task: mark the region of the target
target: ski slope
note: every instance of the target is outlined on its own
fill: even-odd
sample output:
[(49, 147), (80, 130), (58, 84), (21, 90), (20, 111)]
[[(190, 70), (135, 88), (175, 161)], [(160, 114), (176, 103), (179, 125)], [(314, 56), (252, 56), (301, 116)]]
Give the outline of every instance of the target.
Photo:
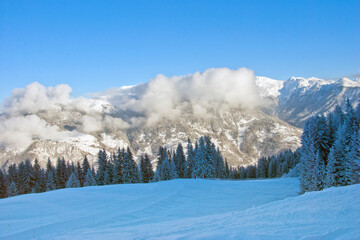
[(0, 239), (84, 239), (89, 240), (104, 239), (360, 239), (360, 185), (327, 189), (321, 192), (313, 192), (298, 196), (298, 187), (299, 183), (296, 177), (268, 180), (228, 181), (214, 180), (176, 180), (147, 184), (118, 185), (72, 189), (64, 189), (45, 193), (24, 195), (0, 200)]

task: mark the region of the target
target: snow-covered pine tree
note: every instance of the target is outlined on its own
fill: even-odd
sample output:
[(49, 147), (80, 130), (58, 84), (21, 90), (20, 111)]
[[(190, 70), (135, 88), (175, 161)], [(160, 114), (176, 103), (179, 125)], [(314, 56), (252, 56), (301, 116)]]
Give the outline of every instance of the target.
[(16, 185), (13, 181), (12, 181), (9, 186), (7, 190), (7, 196), (9, 197), (19, 195)]
[(176, 167), (174, 163), (174, 161), (169, 161), (168, 157), (166, 155), (165, 158), (162, 162), (161, 168), (161, 171), (158, 177), (161, 180), (169, 180), (177, 178)]
[(53, 167), (50, 159), (48, 159), (46, 167), (45, 176), (45, 191), (51, 191), (56, 189), (56, 176), (54, 167)]
[(96, 185), (96, 181), (92, 172), (90, 168), (89, 168), (85, 176), (84, 183), (83, 187), (84, 185), (84, 187), (87, 186), (94, 186)]
[[(314, 126), (314, 118), (310, 118), (305, 124), (303, 133), (301, 139), (302, 143), (300, 163), (300, 189), (302, 193), (306, 192), (307, 191), (312, 191), (312, 175), (313, 171), (312, 171), (316, 154), (316, 149), (314, 145), (313, 130), (315, 129)], [(271, 161), (269, 164), (269, 170), (270, 172), (271, 165)], [(270, 174), (269, 172), (269, 177), (273, 177)]]
[(347, 156), (348, 161), (347, 161), (350, 166), (348, 167), (351, 171), (351, 183), (354, 184), (360, 183), (360, 130), (358, 130), (353, 136), (350, 149)]
[(29, 160), (25, 161), (27, 162), (21, 162), (18, 166), (18, 187), (17, 185), (18, 194), (23, 194), (30, 193), (32, 190), (31, 185), (30, 187), (31, 182), (31, 178), (33, 178), (32, 174), (29, 169), (30, 168), (28, 165)]
[(205, 162), (206, 170), (206, 174), (205, 174), (207, 178), (212, 178), (216, 177), (216, 150), (215, 146), (211, 141), (210, 137), (208, 136), (204, 136), (205, 150), (205, 157), (206, 161)]
[(72, 172), (67, 182), (66, 183), (66, 188), (76, 188), (80, 187), (80, 182), (75, 172)]
[(314, 166), (312, 170), (314, 172), (312, 173), (313, 177), (312, 190), (317, 191), (323, 190), (326, 185), (325, 180), (325, 164), (320, 153), (320, 150), (317, 150), (316, 157), (315, 156)]
[(175, 164), (174, 160), (175, 159), (171, 160), (169, 164), (170, 164), (170, 166), (169, 179), (177, 179), (178, 177), (177, 168)]
[(360, 130), (360, 99), (357, 104), (357, 106), (355, 110), (355, 130), (356, 132)]
[(350, 164), (348, 162), (347, 155), (346, 140), (345, 135), (346, 137), (346, 130), (345, 125), (339, 128), (336, 137), (336, 139), (332, 148), (330, 151), (326, 172), (327, 177), (326, 184), (328, 187), (333, 186), (340, 186), (349, 185), (351, 182), (351, 177), (350, 172), (348, 168)]
[(206, 153), (204, 137), (200, 137), (199, 142), (195, 149), (195, 162), (194, 175), (195, 175), (200, 178), (206, 178), (207, 176), (207, 166)]
[(46, 191), (50, 191), (55, 190), (57, 189), (56, 184), (56, 180), (55, 176), (54, 171), (47, 171), (46, 174)]
[(126, 183), (138, 183), (139, 181), (139, 175), (138, 168), (133, 158), (133, 156), (131, 152), (129, 146), (124, 156), (123, 165), (123, 182)]

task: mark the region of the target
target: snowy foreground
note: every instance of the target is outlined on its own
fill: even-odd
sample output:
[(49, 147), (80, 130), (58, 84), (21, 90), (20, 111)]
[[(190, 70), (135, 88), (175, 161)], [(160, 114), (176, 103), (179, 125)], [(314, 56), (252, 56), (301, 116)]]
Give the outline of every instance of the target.
[(72, 189), (64, 189), (45, 193), (24, 195), (0, 200), (0, 239), (143, 239), (360, 239), (360, 185), (327, 189), (321, 192), (313, 192), (297, 196), (299, 182), (297, 178), (282, 178), (284, 179), (241, 181), (202, 180), (176, 180), (147, 184), (118, 185)]

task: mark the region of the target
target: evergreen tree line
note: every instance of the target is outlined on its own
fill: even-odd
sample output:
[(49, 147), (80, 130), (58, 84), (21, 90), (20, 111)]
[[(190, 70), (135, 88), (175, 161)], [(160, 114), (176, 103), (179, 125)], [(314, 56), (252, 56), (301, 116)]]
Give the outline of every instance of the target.
[(240, 166), (236, 168), (230, 167), (226, 164), (226, 168), (227, 178), (234, 179), (253, 179), (257, 178), (259, 179), (280, 177), (284, 175), (289, 173), (290, 169), (292, 169), (299, 163), (300, 159), (300, 154), (299, 150), (294, 152), (290, 150), (285, 151), (280, 153), (281, 154), (265, 157), (261, 157), (256, 164), (245, 166)]
[(355, 110), (348, 99), (347, 100), (344, 109), (339, 106), (336, 107), (334, 111), (326, 116), (318, 116), (310, 118), (305, 125), (302, 137), (302, 146), (300, 150), (301, 157), (300, 160), (300, 186), (302, 192), (317, 191), (333, 186), (341, 186), (360, 183), (360, 102)]
[(224, 162), (221, 152), (215, 146), (211, 141), (209, 137), (205, 136), (196, 141), (195, 148), (189, 139), (186, 149), (188, 154), (184, 154), (184, 149), (179, 143), (175, 151), (168, 150), (166, 147), (160, 147), (157, 156), (158, 163), (155, 173), (150, 160), (147, 154), (141, 156), (137, 164), (134, 159), (132, 153), (129, 148), (125, 149), (120, 149), (110, 154), (103, 149), (98, 152), (97, 161), (97, 169), (92, 168), (86, 156), (81, 163), (66, 162), (64, 158), (58, 159), (55, 167), (49, 158), (45, 169), (41, 167), (36, 158), (33, 165), (30, 160), (17, 164), (11, 164), (6, 172), (0, 170), (0, 198), (9, 197), (22, 194), (44, 192), (58, 189), (102, 185), (129, 183), (146, 183), (155, 181), (168, 180), (178, 178), (192, 178), (196, 176), (202, 178), (224, 178), (228, 176), (225, 167), (229, 165)]

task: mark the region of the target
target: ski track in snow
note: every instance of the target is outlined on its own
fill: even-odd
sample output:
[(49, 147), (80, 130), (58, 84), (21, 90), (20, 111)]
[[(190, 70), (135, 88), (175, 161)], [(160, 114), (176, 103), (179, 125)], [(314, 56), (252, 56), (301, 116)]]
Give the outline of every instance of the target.
[(193, 179), (167, 181), (147, 184), (130, 184), (90, 187), (74, 189), (64, 189), (46, 193), (24, 195), (0, 200), (0, 239), (111, 239), (360, 239), (360, 185), (326, 189), (321, 192), (313, 192), (298, 196), (298, 188), (299, 182), (297, 178), (281, 178), (283, 179), (231, 181)]

